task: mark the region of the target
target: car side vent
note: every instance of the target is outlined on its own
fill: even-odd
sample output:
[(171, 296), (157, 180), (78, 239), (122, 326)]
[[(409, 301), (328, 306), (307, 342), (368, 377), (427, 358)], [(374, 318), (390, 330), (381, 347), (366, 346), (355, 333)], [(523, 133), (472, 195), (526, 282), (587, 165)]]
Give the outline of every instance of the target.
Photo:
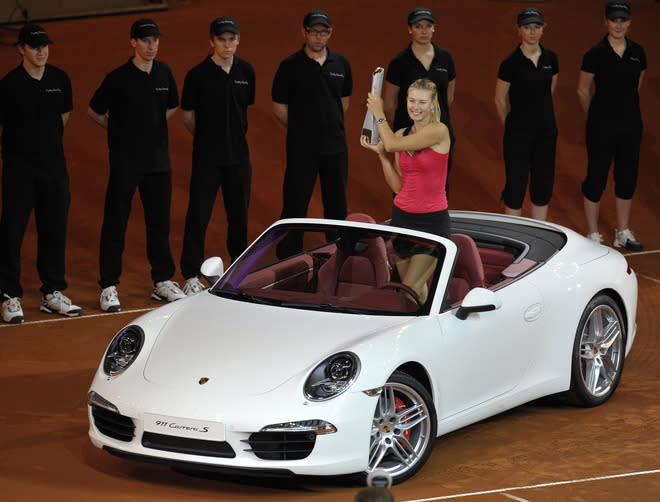
[(121, 441), (128, 442), (132, 441), (135, 436), (135, 425), (132, 419), (96, 405), (91, 405), (92, 414), (96, 428), (103, 434), (114, 439)]
[(250, 451), (255, 454), (258, 458), (266, 460), (298, 460), (308, 457), (311, 453), (315, 445), (316, 435), (314, 432), (259, 432), (251, 434), (247, 441), (252, 449), (245, 451)]

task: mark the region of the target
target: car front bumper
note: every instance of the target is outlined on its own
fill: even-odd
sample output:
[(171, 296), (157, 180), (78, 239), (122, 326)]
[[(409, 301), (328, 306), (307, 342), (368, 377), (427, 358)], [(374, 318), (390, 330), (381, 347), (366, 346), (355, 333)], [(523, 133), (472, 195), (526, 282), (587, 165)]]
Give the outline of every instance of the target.
[[(338, 475), (364, 471), (367, 467), (372, 421), (378, 397), (358, 391), (348, 391), (332, 400), (320, 403), (312, 403), (300, 396), (297, 402), (283, 402), (282, 396), (294, 395), (286, 390), (237, 400), (225, 407), (197, 401), (196, 396), (187, 395), (163, 400), (158, 392), (140, 392), (140, 404), (136, 405), (112, 388), (112, 383), (105, 379), (92, 385), (89, 408), (89, 436), (93, 444), (119, 457), (202, 470), (251, 473), (262, 475)], [(203, 438), (199, 431), (188, 433), (179, 429), (172, 435), (166, 427), (154, 434), (154, 416), (164, 418), (158, 422), (173, 424), (209, 424), (212, 433), (220, 430), (216, 437)], [(337, 431), (323, 433), (303, 432), (296, 424), (322, 421), (332, 425)], [(273, 436), (260, 431), (267, 426), (293, 423), (291, 434), (285, 433)]]

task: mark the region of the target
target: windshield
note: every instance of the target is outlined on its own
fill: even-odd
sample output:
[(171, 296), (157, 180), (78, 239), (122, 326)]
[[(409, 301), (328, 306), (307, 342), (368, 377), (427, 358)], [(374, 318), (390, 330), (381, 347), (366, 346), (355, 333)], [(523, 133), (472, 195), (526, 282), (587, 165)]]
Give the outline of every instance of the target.
[[(423, 238), (408, 236), (392, 231), (382, 231), (344, 226), (283, 224), (262, 235), (240, 258), (211, 290), (213, 294), (237, 300), (291, 307), (335, 312), (388, 315), (422, 315), (428, 313), (446, 251), (442, 245)], [(412, 256), (415, 263), (424, 265), (417, 274), (411, 265)]]

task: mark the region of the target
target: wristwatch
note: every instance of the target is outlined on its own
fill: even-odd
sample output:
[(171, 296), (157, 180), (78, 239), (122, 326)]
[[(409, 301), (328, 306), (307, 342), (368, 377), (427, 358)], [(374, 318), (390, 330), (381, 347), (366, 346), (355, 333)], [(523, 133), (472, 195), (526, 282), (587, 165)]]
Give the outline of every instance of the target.
[(375, 124), (378, 125), (383, 123), (386, 122), (386, 118), (380, 118), (376, 120)]

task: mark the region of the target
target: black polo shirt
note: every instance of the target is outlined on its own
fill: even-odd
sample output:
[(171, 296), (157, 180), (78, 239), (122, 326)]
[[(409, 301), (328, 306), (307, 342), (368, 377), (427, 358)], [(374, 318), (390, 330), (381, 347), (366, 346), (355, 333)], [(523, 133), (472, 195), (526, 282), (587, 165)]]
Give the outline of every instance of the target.
[(344, 115), (341, 98), (351, 96), (353, 83), (351, 70), (348, 58), (327, 48), (327, 57), (323, 65), (319, 65), (316, 61), (306, 55), (304, 48), (282, 61), (276, 73), (272, 88), (272, 101), (288, 106), (287, 149), (294, 148), (312, 153), (327, 154), (341, 153), (347, 150), (344, 122)]
[(33, 79), (21, 64), (5, 76), (0, 82), (0, 122), (3, 126), (2, 141), (2, 155), (4, 159), (19, 158), (38, 164), (49, 169), (65, 169), (65, 160), (62, 142), (63, 130), (62, 114), (72, 111), (72, 89), (69, 77), (64, 71), (47, 63), (41, 80)]
[(134, 66), (132, 58), (123, 65), (109, 73), (95, 93), (90, 103), (92, 110), (99, 114), (108, 113), (108, 141), (111, 169), (129, 169), (139, 173), (170, 172), (170, 162), (168, 150), (168, 131), (166, 115), (167, 110), (178, 107), (178, 93), (175, 81), (168, 65), (159, 61), (154, 61), (150, 74)]
[(386, 80), (392, 84), (400, 87), (394, 121), (394, 131), (407, 127), (412, 123), (407, 111), (407, 94), (408, 88), (416, 79), (425, 78), (435, 82), (438, 92), (438, 98), (441, 109), (441, 121), (450, 128), (450, 115), (447, 94), (448, 84), (457, 77), (454, 62), (450, 52), (433, 43), (434, 55), (428, 71), (414, 53), (410, 44), (391, 61), (387, 69)]
[(255, 102), (255, 71), (251, 64), (235, 56), (228, 74), (208, 56), (204, 61), (193, 68), (186, 76), (182, 93), (181, 105), (183, 110), (191, 110), (195, 112), (195, 134), (193, 143), (196, 156), (212, 159), (218, 165), (236, 164), (248, 154), (248, 146), (245, 137), (248, 126), (247, 107)]
[(510, 110), (507, 119), (507, 125), (515, 130), (542, 129), (555, 129), (556, 125), (552, 96), (552, 79), (559, 71), (558, 58), (554, 52), (541, 46), (541, 53), (537, 65), (524, 55), (519, 45), (500, 65), (497, 78), (510, 84), (508, 93), (509, 97)]
[(600, 120), (616, 121), (620, 123), (633, 123), (641, 120), (639, 89), (640, 73), (648, 68), (645, 52), (642, 46), (626, 38), (627, 46), (622, 58), (615, 52), (605, 36), (599, 43), (594, 46), (584, 55), (581, 70), (594, 75), (595, 91), (590, 104), (589, 115), (590, 120)]

